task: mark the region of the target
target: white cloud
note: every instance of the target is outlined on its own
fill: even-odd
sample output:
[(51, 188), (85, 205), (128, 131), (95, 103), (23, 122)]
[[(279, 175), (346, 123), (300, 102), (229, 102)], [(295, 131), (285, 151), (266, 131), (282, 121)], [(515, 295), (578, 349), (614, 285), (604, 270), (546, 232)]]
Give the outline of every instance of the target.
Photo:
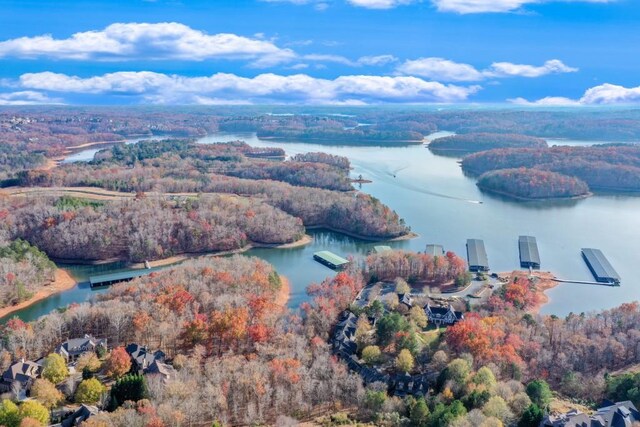
[(218, 73), (207, 77), (189, 77), (149, 72), (119, 72), (86, 78), (48, 72), (23, 74), (17, 84), (25, 89), (62, 93), (138, 96), (143, 101), (169, 104), (214, 102), (223, 103), (227, 100), (237, 103), (304, 103), (308, 104), (375, 103), (416, 103), (435, 102), (448, 103), (465, 101), (470, 96), (480, 90), (479, 86), (459, 86), (427, 81), (414, 77), (393, 77), (362, 75), (341, 76), (333, 80), (316, 78), (303, 74), (285, 76), (268, 73), (251, 78), (240, 77), (233, 74)]
[(355, 6), (371, 9), (387, 9), (394, 8), (399, 6), (412, 4), (417, 2), (417, 0), (346, 0), (351, 4)]
[[(500, 13), (516, 11), (529, 4), (537, 4), (550, 2), (555, 0), (432, 0), (438, 11), (445, 12), (450, 12), (462, 14), (483, 13)], [(560, 0), (558, 1), (571, 2), (600, 3), (609, 3), (617, 0)]]
[(11, 105), (29, 105), (52, 104), (61, 104), (62, 102), (60, 99), (50, 98), (46, 95), (42, 93), (33, 91), (17, 91), (19, 92), (0, 93), (0, 105), (4, 106)]
[(601, 85), (588, 89), (580, 99), (574, 100), (568, 98), (558, 97), (551, 97), (543, 98), (535, 101), (531, 101), (521, 98), (509, 100), (510, 102), (522, 105), (596, 105), (619, 104), (636, 104), (640, 103), (640, 86), (629, 88), (623, 86), (606, 83)]
[(333, 0), (260, 0), (268, 3), (288, 3), (296, 5), (305, 5), (312, 4), (316, 10), (323, 11), (329, 7), (329, 3)]
[(361, 65), (374, 66), (382, 66), (391, 63), (395, 62), (399, 59), (392, 55), (378, 55), (376, 56), (366, 56), (360, 57), (356, 62)]
[(631, 88), (627, 88), (619, 85), (615, 85), (607, 83), (588, 89), (580, 100), (581, 103), (586, 104), (613, 104), (617, 103), (621, 104), (630, 103), (636, 103), (640, 102), (640, 86)]
[(559, 60), (555, 59), (547, 61), (541, 66), (536, 66), (520, 64), (515, 64), (507, 62), (497, 62), (492, 64), (489, 70), (485, 71), (485, 75), (489, 77), (511, 77), (516, 76), (533, 78), (551, 74), (577, 72), (578, 68), (569, 67)]
[(508, 102), (519, 105), (536, 106), (571, 106), (580, 105), (580, 102), (578, 101), (563, 97), (547, 97), (534, 101), (529, 101), (523, 98), (519, 97), (520, 98), (509, 99)]
[(65, 39), (56, 39), (49, 35), (17, 38), (0, 42), (0, 57), (38, 58), (47, 57), (62, 59), (117, 61), (118, 60), (169, 60), (174, 59), (181, 60), (200, 61), (210, 59), (253, 59), (257, 65), (266, 66), (288, 61), (295, 57), (295, 53), (289, 49), (280, 48), (270, 41), (223, 33), (211, 35), (176, 22), (167, 23), (114, 23), (102, 30), (76, 33)]
[(432, 79), (444, 81), (478, 81), (484, 78), (483, 74), (472, 66), (467, 64), (459, 63), (441, 58), (421, 58), (414, 60), (407, 60), (396, 69), (399, 73), (407, 75), (415, 75)]
[(363, 56), (354, 61), (343, 56), (330, 54), (308, 54), (302, 56), (302, 59), (311, 61), (322, 62), (330, 62), (337, 63), (353, 67), (370, 66), (383, 66), (393, 62), (396, 62), (398, 59), (392, 55)]
[(474, 66), (445, 59), (431, 57), (433, 58), (421, 58), (414, 60), (407, 60), (395, 69), (399, 74), (412, 75), (443, 81), (478, 81), (489, 78), (524, 77), (532, 78), (551, 74), (575, 72), (579, 69), (567, 66), (561, 61), (556, 59), (547, 61), (541, 66), (537, 66), (521, 64), (515, 64), (507, 62), (498, 62), (491, 64), (489, 68), (484, 70), (478, 70)]

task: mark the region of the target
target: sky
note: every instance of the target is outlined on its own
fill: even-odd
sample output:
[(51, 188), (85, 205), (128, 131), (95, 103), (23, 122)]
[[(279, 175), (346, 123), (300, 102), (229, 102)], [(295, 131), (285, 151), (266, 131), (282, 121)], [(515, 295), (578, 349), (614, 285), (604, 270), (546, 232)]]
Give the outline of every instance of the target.
[(510, 104), (526, 106), (578, 106), (632, 104), (640, 103), (640, 3), (636, 0), (183, 0), (70, 1), (0, 0), (0, 105), (50, 104), (137, 105), (301, 104), (306, 105), (423, 104)]

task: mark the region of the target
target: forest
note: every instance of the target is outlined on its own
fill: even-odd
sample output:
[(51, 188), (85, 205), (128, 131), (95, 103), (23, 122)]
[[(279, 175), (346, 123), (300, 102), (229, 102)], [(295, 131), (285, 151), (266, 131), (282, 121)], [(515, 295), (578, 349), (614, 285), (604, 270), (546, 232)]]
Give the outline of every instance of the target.
[[(243, 170), (251, 176), (258, 176), (262, 179), (246, 179), (220, 174), (231, 171), (234, 160), (203, 160), (204, 157), (212, 156), (218, 158), (226, 151), (225, 159), (229, 156), (228, 149), (237, 145), (246, 146), (237, 143), (194, 146), (193, 153), (188, 149), (180, 154), (164, 154), (160, 157), (150, 157), (152, 152), (165, 150), (144, 148), (158, 144), (175, 145), (175, 141), (146, 143), (135, 149), (118, 146), (98, 156), (96, 160), (88, 164), (70, 164), (61, 166), (49, 171), (27, 171), (19, 174), (20, 185), (27, 186), (63, 187), (83, 186), (98, 187), (110, 190), (126, 192), (199, 193), (222, 193), (261, 198), (264, 203), (301, 220), (304, 226), (322, 226), (371, 239), (393, 238), (407, 234), (409, 229), (394, 211), (371, 196), (358, 192), (340, 192), (306, 186), (299, 186), (262, 178), (272, 170), (274, 174), (287, 173), (280, 178), (292, 181), (310, 181), (320, 187), (349, 186), (346, 169), (324, 162), (301, 162), (296, 160), (276, 163), (273, 169), (260, 169), (261, 159), (243, 160), (236, 170)], [(143, 150), (145, 154), (123, 155), (121, 160), (110, 158), (114, 151), (118, 153), (124, 150)], [(332, 163), (339, 162), (345, 165), (345, 160), (333, 158)], [(215, 169), (218, 173), (209, 172), (209, 168)], [(180, 141), (177, 146), (188, 143)], [(232, 148), (231, 153), (238, 153)]]
[(85, 261), (120, 259), (131, 262), (168, 258), (175, 255), (238, 250), (251, 243), (274, 244), (292, 243), (304, 236), (304, 229), (300, 220), (256, 199), (225, 195), (209, 195), (196, 198), (186, 198), (171, 200), (144, 197), (98, 203), (62, 203), (58, 200), (39, 198), (35, 200), (12, 199), (4, 204), (0, 210), (6, 220), (0, 226), (14, 239), (25, 239), (54, 259)]
[(501, 148), (546, 148), (547, 144), (545, 140), (524, 135), (514, 134), (473, 133), (448, 136), (435, 139), (429, 143), (429, 149), (437, 154), (444, 153), (458, 154), (472, 153)]
[(397, 278), (401, 278), (410, 283), (418, 283), (425, 284), (434, 283), (441, 284), (457, 280), (464, 280), (467, 270), (466, 262), (454, 253), (449, 251), (443, 256), (433, 256), (429, 254), (401, 251), (390, 251), (377, 254), (371, 254), (366, 259), (365, 276), (369, 282), (376, 281), (392, 281)]
[(477, 185), (481, 190), (519, 199), (528, 200), (577, 197), (589, 195), (589, 187), (585, 182), (577, 178), (543, 170), (520, 168), (516, 169), (502, 169), (485, 173), (479, 177)]
[[(30, 245), (27, 241), (19, 239), (9, 241), (0, 239), (0, 308), (17, 304), (30, 298), (40, 287), (48, 285), (53, 281), (56, 267), (46, 254), (34, 246)], [(0, 218), (7, 219), (0, 211)], [(0, 235), (5, 234), (0, 231)]]
[(576, 178), (586, 183), (592, 191), (606, 191), (635, 192), (640, 191), (640, 145), (622, 144), (611, 144), (586, 147), (555, 146), (545, 149), (497, 149), (469, 155), (462, 160), (462, 167), (465, 172), (476, 176), (491, 171), (505, 169), (524, 168), (552, 172)]

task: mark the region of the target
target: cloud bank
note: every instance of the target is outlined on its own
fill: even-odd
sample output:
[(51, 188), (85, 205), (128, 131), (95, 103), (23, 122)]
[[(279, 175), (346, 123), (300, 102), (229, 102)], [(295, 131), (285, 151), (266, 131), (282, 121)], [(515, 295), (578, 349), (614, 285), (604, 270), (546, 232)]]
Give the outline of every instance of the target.
[[(486, 13), (500, 13), (511, 12), (520, 10), (523, 6), (535, 4), (548, 3), (554, 0), (431, 0), (439, 12), (451, 12), (461, 14)], [(565, 0), (562, 2), (604, 3), (610, 3), (617, 0)]]
[(463, 102), (482, 88), (478, 86), (461, 86), (428, 81), (416, 77), (400, 76), (391, 77), (366, 75), (355, 75), (341, 76), (332, 80), (317, 78), (304, 74), (285, 76), (268, 73), (258, 75), (252, 78), (241, 77), (233, 74), (219, 73), (204, 77), (190, 77), (147, 72), (118, 72), (85, 78), (49, 72), (23, 74), (15, 84), (23, 89), (28, 90), (60, 93), (137, 96), (143, 102), (162, 104), (246, 103), (368, 104), (383, 103), (424, 103), (431, 102), (446, 103)]
[(565, 65), (562, 61), (556, 59), (547, 61), (541, 66), (537, 66), (504, 62), (496, 62), (492, 64), (485, 70), (479, 70), (471, 65), (435, 57), (407, 60), (395, 69), (399, 74), (412, 75), (443, 81), (467, 82), (478, 81), (490, 78), (524, 77), (533, 78), (551, 74), (575, 72), (579, 69)]
[(110, 61), (135, 60), (171, 60), (200, 61), (212, 59), (244, 59), (254, 61), (257, 66), (267, 66), (289, 61), (295, 57), (295, 53), (289, 49), (279, 47), (270, 41), (224, 33), (211, 35), (176, 22), (164, 23), (114, 23), (102, 30), (76, 33), (65, 39), (56, 39), (49, 35), (16, 38), (0, 42), (0, 57), (35, 58), (45, 57), (59, 59)]
[(540, 106), (559, 105), (565, 105), (569, 106), (574, 105), (601, 105), (624, 104), (635, 104), (640, 103), (640, 86), (629, 88), (619, 85), (606, 83), (586, 90), (583, 96), (579, 99), (573, 99), (562, 97), (548, 97), (533, 101), (529, 101), (523, 98), (517, 98), (509, 100), (510, 102), (521, 105), (536, 105)]

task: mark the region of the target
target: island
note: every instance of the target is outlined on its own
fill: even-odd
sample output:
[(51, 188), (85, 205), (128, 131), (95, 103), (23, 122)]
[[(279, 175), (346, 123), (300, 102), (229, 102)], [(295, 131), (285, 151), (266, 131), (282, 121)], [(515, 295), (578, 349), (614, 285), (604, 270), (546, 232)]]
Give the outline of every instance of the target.
[(475, 133), (459, 134), (435, 139), (429, 143), (428, 148), (436, 154), (466, 154), (501, 148), (546, 148), (547, 144), (544, 139), (518, 134)]
[[(640, 192), (640, 145), (632, 144), (608, 144), (585, 147), (556, 146), (548, 148), (495, 149), (469, 155), (462, 159), (462, 168), (465, 173), (474, 176), (481, 176), (488, 172), (509, 169), (508, 175), (522, 183), (528, 179), (534, 179), (532, 170), (554, 173), (557, 175), (545, 175), (557, 185), (576, 187), (565, 194), (582, 193), (581, 185), (568, 178), (576, 179), (586, 184), (590, 192)], [(497, 177), (499, 181), (507, 175), (489, 175), (490, 183), (486, 176), (481, 185), (488, 189), (492, 188), (499, 189), (496, 181), (491, 177)], [(537, 185), (545, 187), (531, 194), (544, 194), (548, 192), (552, 197), (555, 193), (547, 188), (552, 184), (542, 179), (536, 179)], [(506, 191), (517, 195), (518, 192)], [(563, 180), (557, 174), (564, 175)], [(535, 174), (539, 178), (544, 175)]]
[(590, 194), (588, 185), (580, 179), (552, 172), (523, 168), (516, 169), (502, 169), (485, 173), (479, 177), (477, 185), (481, 190), (521, 200), (563, 199), (570, 198), (586, 197)]

